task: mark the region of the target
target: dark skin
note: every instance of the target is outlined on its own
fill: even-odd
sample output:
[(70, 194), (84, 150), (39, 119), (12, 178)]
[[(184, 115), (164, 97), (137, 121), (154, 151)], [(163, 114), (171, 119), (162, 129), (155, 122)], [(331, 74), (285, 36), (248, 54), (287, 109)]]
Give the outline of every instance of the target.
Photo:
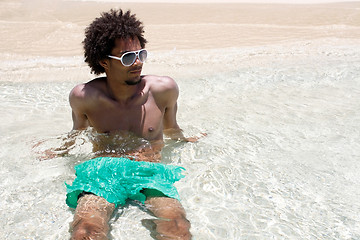
[[(124, 154), (133, 156), (137, 161), (160, 161), (160, 152), (163, 145), (163, 133), (174, 139), (189, 141), (196, 141), (196, 138), (185, 139), (176, 121), (177, 101), (179, 90), (174, 80), (168, 77), (150, 76), (141, 76), (142, 64), (138, 58), (132, 66), (126, 67), (118, 60), (107, 58), (100, 61), (101, 66), (105, 69), (106, 77), (95, 79), (87, 83), (78, 85), (71, 91), (69, 99), (72, 110), (73, 122), (73, 130), (80, 130), (91, 127), (100, 133), (105, 133), (106, 136), (118, 135), (142, 137), (152, 143), (149, 147), (141, 148), (136, 148)], [(86, 195), (79, 200), (72, 226), (72, 239), (106, 239), (109, 229), (108, 222), (114, 209), (114, 204), (108, 202), (103, 198), (93, 195)], [(146, 201), (146, 207), (159, 219), (154, 221), (156, 228), (156, 239), (190, 239), (191, 235), (189, 231), (190, 225), (184, 210), (179, 201), (164, 196), (160, 194), (158, 196), (148, 197)], [(111, 55), (119, 57), (126, 51), (136, 51), (141, 49), (139, 41), (136, 37), (135, 39), (117, 39)], [(104, 145), (109, 145), (99, 140), (94, 145), (94, 151), (99, 153), (103, 156), (122, 156), (117, 153), (106, 153), (102, 152)]]
[[(123, 66), (120, 61), (112, 59), (104, 59), (100, 63), (105, 69), (107, 77), (96, 79), (88, 83), (76, 86), (70, 93), (70, 102), (73, 112), (74, 129), (83, 129), (89, 126), (94, 127), (98, 132), (129, 131), (149, 140), (162, 140), (162, 135), (163, 129), (179, 129), (176, 119), (178, 88), (174, 80), (168, 77), (148, 76), (141, 76), (142, 63), (137, 59), (135, 63), (129, 67)], [(139, 41), (130, 39), (126, 41), (122, 40), (116, 41), (116, 45), (111, 54), (120, 57), (124, 52), (137, 50), (140, 46)], [(134, 85), (130, 85), (126, 82), (138, 83)]]
[[(143, 76), (138, 84), (130, 87), (134, 89), (134, 93), (126, 102), (122, 102), (113, 98), (107, 87), (107, 78), (98, 78), (86, 84), (76, 86), (71, 93), (70, 98), (70, 102), (73, 110), (74, 130), (84, 129), (90, 126), (100, 133), (106, 133), (105, 136), (111, 136), (120, 135), (124, 138), (133, 136), (139, 136), (151, 142), (151, 148), (134, 149), (127, 154), (139, 157), (135, 160), (148, 161), (160, 161), (158, 153), (157, 158), (149, 159), (148, 155), (144, 158), (139, 152), (143, 153), (153, 151), (159, 152), (163, 145), (163, 129), (166, 128), (174, 133), (169, 135), (176, 138), (185, 139), (182, 135), (181, 131), (176, 122), (176, 104), (169, 101), (177, 98), (178, 92), (176, 84), (171, 78), (152, 76)], [(107, 145), (106, 140), (112, 140), (108, 137), (103, 137), (103, 141), (99, 140), (95, 142), (93, 151), (102, 153), (103, 145)], [(108, 156), (112, 154), (105, 154)]]

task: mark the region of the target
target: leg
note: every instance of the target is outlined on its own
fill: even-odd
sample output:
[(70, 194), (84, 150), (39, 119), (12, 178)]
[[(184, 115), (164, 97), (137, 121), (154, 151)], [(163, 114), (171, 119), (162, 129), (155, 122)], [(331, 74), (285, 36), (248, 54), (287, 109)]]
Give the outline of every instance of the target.
[(177, 239), (178, 240), (187, 240), (191, 239), (190, 226), (190, 222), (186, 218), (185, 210), (183, 208), (181, 204), (178, 200), (166, 197), (151, 197), (146, 200), (146, 206), (158, 219), (152, 221), (156, 226), (156, 239), (161, 240)]
[(75, 212), (74, 219), (71, 225), (72, 231), (72, 235), (71, 240), (101, 239), (102, 240), (108, 239), (107, 237), (109, 230), (109, 226), (108, 222), (115, 208), (115, 205), (106, 201), (104, 198), (91, 194), (87, 194), (79, 198), (77, 207)]

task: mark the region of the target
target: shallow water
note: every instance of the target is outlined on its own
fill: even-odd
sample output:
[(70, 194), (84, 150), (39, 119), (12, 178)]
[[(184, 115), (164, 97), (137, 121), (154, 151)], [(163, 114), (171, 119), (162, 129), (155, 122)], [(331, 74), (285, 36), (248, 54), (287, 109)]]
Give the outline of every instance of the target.
[[(167, 139), (163, 152), (163, 161), (170, 164), (176, 164), (187, 168), (186, 177), (176, 184), (191, 223), (194, 239), (360, 239), (360, 183), (359, 170), (360, 140), (360, 41), (329, 38), (271, 45), (225, 49), (152, 52), (143, 72), (169, 75), (175, 78), (180, 88), (178, 120), (186, 135), (191, 136), (205, 132), (209, 134), (197, 143), (179, 143)], [(91, 145), (86, 135), (80, 136), (70, 155), (46, 161), (38, 161), (36, 151), (58, 146), (71, 128), (71, 113), (67, 97), (70, 90), (77, 83), (89, 80), (90, 76), (80, 57), (40, 58), (35, 59), (7, 61), (1, 62), (0, 101), (1, 120), (0, 133), (0, 174), (1, 178), (0, 203), (1, 239), (69, 239), (68, 229), (74, 212), (65, 205), (65, 181), (70, 182), (73, 178), (73, 165), (90, 158)], [(149, 231), (140, 224), (142, 219), (151, 218), (137, 203), (132, 202), (117, 211), (112, 220), (111, 239), (150, 239)]]

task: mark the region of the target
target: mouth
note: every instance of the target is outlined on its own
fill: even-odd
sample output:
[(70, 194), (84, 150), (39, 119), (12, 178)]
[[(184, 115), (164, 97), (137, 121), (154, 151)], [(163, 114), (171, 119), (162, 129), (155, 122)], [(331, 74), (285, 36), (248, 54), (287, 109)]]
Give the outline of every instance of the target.
[(136, 68), (129, 71), (131, 74), (140, 74), (142, 70), (142, 68)]

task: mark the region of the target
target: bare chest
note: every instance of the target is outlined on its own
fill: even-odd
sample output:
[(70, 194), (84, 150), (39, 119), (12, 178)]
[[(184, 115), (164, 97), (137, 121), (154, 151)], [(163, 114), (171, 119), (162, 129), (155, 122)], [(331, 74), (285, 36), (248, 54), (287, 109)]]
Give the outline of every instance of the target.
[(88, 120), (91, 126), (95, 128), (96, 131), (103, 133), (110, 133), (120, 131), (127, 131), (149, 140), (155, 140), (162, 139), (162, 129), (164, 110), (159, 107), (151, 97), (145, 103), (125, 106), (109, 102), (93, 110), (87, 114)]

